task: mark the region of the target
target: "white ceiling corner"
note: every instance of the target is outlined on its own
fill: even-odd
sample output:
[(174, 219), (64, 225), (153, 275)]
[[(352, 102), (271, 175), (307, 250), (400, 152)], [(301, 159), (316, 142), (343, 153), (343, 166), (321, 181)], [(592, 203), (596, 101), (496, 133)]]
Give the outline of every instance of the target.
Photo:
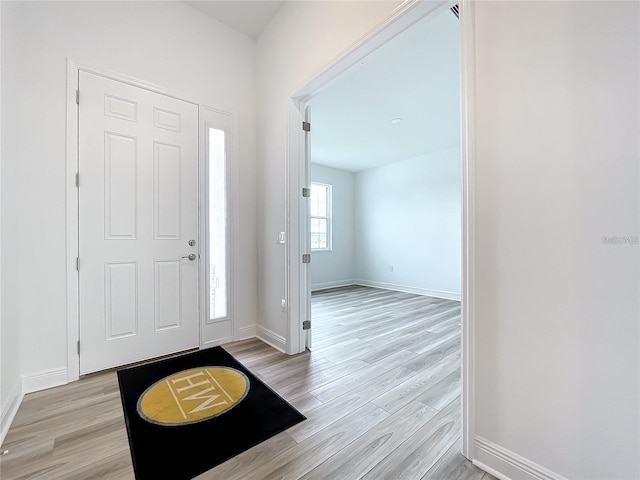
[(216, 19), (230, 27), (243, 33), (255, 39), (259, 36), (284, 2), (284, 0), (228, 0), (224, 1), (202, 0), (185, 1), (185, 2), (209, 16)]

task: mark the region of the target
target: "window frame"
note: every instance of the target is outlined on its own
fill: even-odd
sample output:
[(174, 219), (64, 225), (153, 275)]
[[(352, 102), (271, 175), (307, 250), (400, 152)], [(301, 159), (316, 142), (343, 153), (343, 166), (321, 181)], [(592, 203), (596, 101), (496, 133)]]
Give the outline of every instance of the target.
[[(312, 199), (310, 195), (309, 199), (309, 220), (310, 248), (311, 252), (331, 252), (333, 249), (333, 243), (332, 239), (333, 225), (332, 226), (333, 218), (332, 212), (333, 196), (333, 185), (320, 182), (312, 181), (309, 186), (317, 185), (326, 188), (326, 201), (327, 207), (326, 212), (327, 212), (326, 216), (312, 215), (311, 208), (311, 203)], [(311, 244), (311, 235), (312, 237), (311, 224), (313, 219), (317, 219), (326, 220), (327, 226), (327, 246), (324, 248), (314, 248)], [(309, 191), (313, 191), (311, 187)]]

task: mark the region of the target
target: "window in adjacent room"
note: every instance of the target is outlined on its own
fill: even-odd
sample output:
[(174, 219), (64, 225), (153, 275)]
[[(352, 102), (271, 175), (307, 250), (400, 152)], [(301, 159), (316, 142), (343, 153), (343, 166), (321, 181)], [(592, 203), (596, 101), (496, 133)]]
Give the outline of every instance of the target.
[(331, 232), (332, 228), (331, 221), (331, 215), (332, 185), (317, 183), (311, 183), (310, 208), (310, 225), (311, 247), (312, 251), (332, 251)]

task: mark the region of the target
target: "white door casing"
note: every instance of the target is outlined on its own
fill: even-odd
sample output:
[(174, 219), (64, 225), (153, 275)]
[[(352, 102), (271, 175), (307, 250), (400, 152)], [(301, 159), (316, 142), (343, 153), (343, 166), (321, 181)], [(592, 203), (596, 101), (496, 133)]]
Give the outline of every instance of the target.
[[(199, 346), (198, 309), (198, 109), (197, 105), (80, 70), (79, 75), (80, 97), (78, 127), (79, 188), (78, 192), (79, 264), (80, 374), (88, 373), (188, 349)], [(193, 260), (182, 257), (194, 254)]]
[[(302, 319), (310, 321), (310, 325), (306, 332), (304, 343), (307, 349), (312, 350), (312, 317), (311, 288), (312, 280), (311, 276), (312, 268), (312, 263), (302, 264), (302, 280), (306, 294), (306, 298), (304, 302), (305, 313)], [(303, 185), (310, 190), (311, 186), (311, 129), (304, 129), (303, 175)], [(303, 243), (305, 252), (311, 255), (311, 234), (310, 230), (311, 226), (310, 198), (306, 197), (304, 202), (303, 217), (304, 231), (302, 235)], [(307, 104), (304, 109), (304, 120), (306, 124), (311, 125), (311, 105)]]

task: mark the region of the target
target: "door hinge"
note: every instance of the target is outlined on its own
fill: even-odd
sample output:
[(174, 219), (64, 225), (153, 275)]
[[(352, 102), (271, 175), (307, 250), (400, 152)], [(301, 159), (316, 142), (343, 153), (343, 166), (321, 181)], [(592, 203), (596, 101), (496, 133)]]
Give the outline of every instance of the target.
[(302, 189), (302, 196), (306, 198), (310, 198), (310, 188), (305, 188), (307, 187), (303, 188)]
[(303, 131), (308, 132), (312, 131), (311, 130), (311, 126), (310, 122), (303, 121), (302, 124)]
[(80, 105), (79, 104), (79, 89), (76, 89), (75, 96), (76, 104)]
[(80, 342), (78, 339), (77, 344), (77, 352), (79, 356), (80, 354)]
[(303, 254), (302, 257), (302, 263), (305, 264), (310, 264), (311, 262), (311, 254)]
[(306, 320), (304, 321), (303, 322), (303, 330), (310, 330), (311, 328), (311, 322), (310, 320)]
[(78, 189), (79, 186), (79, 173), (76, 173), (75, 178), (75, 184)]
[(79, 271), (79, 257), (76, 257), (76, 270)]

